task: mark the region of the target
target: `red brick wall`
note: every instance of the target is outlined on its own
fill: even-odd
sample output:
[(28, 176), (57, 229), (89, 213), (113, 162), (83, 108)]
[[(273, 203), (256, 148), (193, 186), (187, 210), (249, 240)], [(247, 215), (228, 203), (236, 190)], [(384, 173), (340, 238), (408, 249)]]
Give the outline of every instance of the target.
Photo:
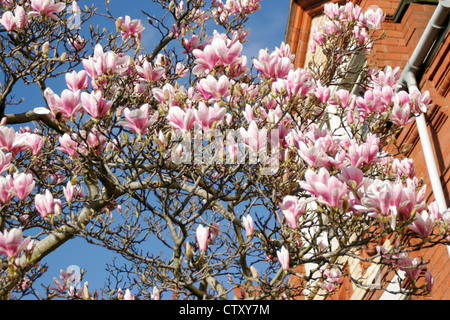
[[(450, 122), (448, 121), (450, 100), (449, 92), (450, 84), (450, 37), (448, 33), (431, 63), (425, 71), (418, 88), (431, 92), (432, 106), (426, 116), (430, 138), (432, 142), (436, 160), (447, 203), (450, 204), (449, 192), (450, 168)], [(391, 17), (395, 12), (400, 1), (361, 1), (360, 6), (366, 8), (371, 5), (376, 5), (382, 8), (388, 15), (383, 27), (386, 31), (386, 37), (377, 44), (369, 58), (370, 62), (379, 67), (387, 65), (396, 66), (403, 68), (414, 50), (436, 7), (435, 5), (417, 4), (410, 4), (401, 20), (397, 23), (393, 21)], [(449, 252), (445, 246), (440, 246), (435, 248), (423, 250), (422, 255), (429, 262), (429, 269), (435, 279), (434, 287), (430, 295), (423, 297), (416, 297), (412, 299), (450, 300), (450, 263)], [(400, 143), (404, 142), (412, 146), (410, 150), (405, 156), (414, 159), (418, 178), (422, 178), (427, 187), (427, 203), (434, 201), (431, 185), (419, 137), (414, 121), (400, 133), (396, 140)], [(372, 297), (377, 298), (379, 294)]]

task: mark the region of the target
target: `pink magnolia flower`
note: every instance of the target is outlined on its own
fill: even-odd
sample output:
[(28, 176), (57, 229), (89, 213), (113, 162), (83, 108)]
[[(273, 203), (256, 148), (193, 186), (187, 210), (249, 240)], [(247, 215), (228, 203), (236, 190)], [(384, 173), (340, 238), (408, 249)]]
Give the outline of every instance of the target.
[(212, 240), (215, 236), (218, 236), (220, 232), (220, 224), (215, 221), (212, 221), (211, 224), (210, 235)]
[(364, 178), (364, 174), (362, 170), (353, 166), (348, 166), (350, 167), (342, 168), (341, 173), (338, 177), (341, 181), (345, 182), (347, 185), (353, 189), (358, 190), (359, 187), (363, 184)]
[(138, 109), (131, 110), (128, 108), (124, 109), (123, 115), (128, 121), (122, 121), (118, 123), (122, 125), (131, 129), (138, 134), (145, 134), (148, 132), (148, 128), (152, 126), (157, 120), (159, 116), (158, 110), (153, 114), (151, 118), (149, 118), (149, 104), (144, 104)]
[[(391, 66), (387, 66), (381, 70), (372, 70), (372, 74), (370, 76), (371, 80), (374, 84), (380, 88), (382, 88), (386, 86), (389, 87), (394, 88), (398, 88), (398, 81), (400, 77), (401, 73), (400, 67), (392, 68)], [(403, 91), (399, 91), (399, 93), (402, 92), (407, 95), (408, 95), (405, 91), (401, 90)]]
[(238, 59), (240, 58), (241, 52), (244, 46), (238, 41), (234, 42), (228, 41), (221, 37), (215, 37), (211, 43), (211, 45), (214, 49), (219, 60), (224, 67), (230, 66), (236, 64)]
[(152, 300), (160, 300), (161, 296), (160, 298), (160, 293), (157, 287), (155, 286), (154, 286), (151, 295), (150, 293), (151, 299)]
[(82, 141), (79, 145), (78, 151), (83, 154), (87, 154), (92, 151), (97, 154), (103, 149), (106, 141), (106, 137), (98, 130), (94, 126), (88, 133), (84, 130), (79, 130), (78, 134), (74, 134), (74, 138), (79, 141), (80, 140)]
[(63, 188), (63, 192), (67, 202), (70, 203), (72, 203), (73, 199), (78, 195), (78, 189), (74, 187), (70, 180)]
[(193, 73), (198, 76), (210, 74), (214, 67), (219, 66), (224, 69), (228, 69), (230, 74), (239, 74), (247, 69), (246, 65), (247, 61), (245, 56), (241, 56), (243, 45), (238, 41), (232, 41), (220, 35), (215, 35), (210, 44), (208, 44), (202, 49), (193, 49), (193, 54), (197, 59), (193, 62), (197, 65), (193, 68)]
[(98, 119), (102, 119), (111, 108), (112, 104), (112, 101), (108, 101), (103, 98), (103, 93), (100, 91), (94, 91), (89, 94), (85, 92), (81, 93), (82, 106), (93, 118)]
[(249, 124), (254, 120), (254, 114), (252, 106), (251, 106), (248, 104), (247, 103), (243, 112), (243, 114), (245, 118)]
[(230, 83), (228, 77), (224, 75), (221, 76), (217, 79), (211, 75), (208, 75), (207, 77), (200, 80), (197, 84), (197, 88), (206, 100), (213, 98), (217, 101), (221, 100), (225, 98), (230, 95), (229, 85)]
[(59, 19), (56, 15), (56, 13), (58, 13), (62, 11), (66, 6), (67, 5), (63, 2), (59, 2), (57, 3), (56, 4), (54, 0), (31, 0), (31, 8), (35, 11), (31, 11), (30, 10), (29, 15), (35, 17), (42, 15), (48, 16), (48, 17), (59, 20)]
[(169, 124), (172, 128), (177, 129), (183, 132), (189, 131), (193, 128), (195, 120), (194, 112), (192, 109), (188, 109), (185, 111), (180, 108), (181, 107), (175, 106), (169, 108), (167, 119)]
[[(378, 217), (378, 215), (385, 216), (392, 216), (394, 220), (398, 213), (398, 208), (402, 201), (402, 188), (401, 184), (393, 184), (389, 181), (382, 181), (377, 179), (370, 184), (367, 188), (364, 196), (361, 200), (361, 204), (366, 208), (366, 211), (371, 211), (368, 216)], [(364, 209), (358, 207), (358, 209)]]
[(289, 270), (289, 265), (290, 259), (288, 250), (283, 246), (281, 249), (277, 251), (277, 256), (283, 270)]
[(207, 250), (209, 238), (209, 229), (208, 227), (204, 227), (201, 225), (199, 225), (196, 230), (196, 238), (199, 249), (199, 250), (204, 252)]
[(13, 196), (12, 189), (13, 191), (13, 181), (12, 176), (8, 175), (6, 177), (4, 176), (0, 176), (0, 203), (5, 204), (9, 203), (9, 202)]
[(347, 150), (346, 157), (350, 164), (351, 165), (358, 168), (366, 164), (379, 163), (380, 161), (379, 156), (378, 158), (379, 152), (379, 139), (374, 135), (368, 137), (365, 143), (359, 144), (355, 141), (351, 141), (351, 143)]
[(16, 20), (13, 13), (11, 11), (8, 11), (4, 12), (0, 20), (0, 24), (9, 32), (15, 29), (16, 25)]
[(259, 52), (259, 56), (258, 59), (253, 59), (253, 63), (257, 71), (266, 77), (276, 79), (283, 78), (287, 76), (289, 72), (293, 68), (293, 64), (289, 57), (281, 57), (277, 51), (272, 52), (270, 56), (266, 50), (261, 49)]
[[(426, 208), (425, 199), (426, 193), (426, 189), (427, 185), (425, 185), (418, 191), (416, 196), (416, 188), (417, 186), (414, 182), (413, 184), (411, 179), (407, 179), (407, 184), (402, 189), (402, 194), (401, 192), (402, 200), (402, 205), (398, 209), (399, 216), (404, 219), (408, 219), (415, 208), (419, 213)], [(397, 185), (400, 182), (396, 182)]]
[(134, 296), (132, 295), (130, 290), (128, 289), (127, 289), (123, 297), (123, 300), (135, 300)]
[(22, 201), (31, 193), (35, 186), (35, 182), (34, 181), (33, 176), (31, 173), (25, 174), (27, 173), (14, 173), (12, 182), (14, 189), (13, 194)]
[(16, 26), (18, 29), (22, 29), (27, 25), (28, 21), (27, 15), (23, 7), (21, 6), (17, 6), (14, 10), (15, 20)]
[(20, 138), (24, 139), (24, 144), (31, 153), (35, 156), (39, 155), (43, 147), (45, 142), (43, 138), (43, 137), (38, 134), (32, 133), (22, 133)]
[(82, 60), (84, 68), (88, 74), (93, 80), (93, 84), (97, 88), (106, 83), (107, 79), (102, 76), (106, 75), (121, 74), (129, 70), (130, 57), (126, 55), (116, 53), (112, 51), (104, 52), (103, 47), (99, 44), (97, 44), (94, 49), (94, 54), (90, 57)]
[(78, 144), (69, 134), (65, 133), (62, 137), (59, 137), (59, 142), (61, 146), (59, 149), (67, 154), (71, 157), (77, 157), (78, 155)]
[(340, 270), (336, 269), (325, 269), (323, 272), (323, 276), (326, 280), (337, 284), (338, 283), (341, 281), (342, 273)]
[(429, 237), (433, 231), (433, 229), (435, 225), (435, 217), (431, 214), (430, 214), (425, 210), (423, 210), (421, 214), (416, 214), (414, 220), (410, 226), (409, 224), (409, 228), (414, 232), (417, 233), (420, 237), (425, 238)]
[[(152, 91), (153, 95), (157, 101), (166, 105), (170, 108), (173, 106), (178, 106), (178, 102), (176, 98), (177, 92), (177, 90), (169, 83), (167, 83), (161, 88), (158, 87), (152, 88)], [(190, 86), (191, 92), (195, 89), (191, 87)], [(189, 96), (189, 92), (188, 90), (188, 94)], [(178, 89), (181, 90), (183, 89)]]
[(72, 11), (75, 15), (76, 14), (78, 13), (80, 9), (78, 5), (77, 1), (72, 1)]
[(14, 14), (10, 11), (5, 11), (2, 16), (0, 20), (0, 24), (9, 32), (15, 29), (16, 27), (22, 29), (25, 25), (27, 23), (27, 19), (26, 14), (22, 6), (17, 6), (15, 10), (14, 9)]
[(336, 284), (334, 282), (327, 280), (323, 281), (325, 282), (319, 282), (319, 284), (318, 285), (323, 289), (329, 292), (333, 292), (336, 288)]
[(344, 108), (350, 105), (350, 104), (353, 99), (353, 95), (347, 90), (343, 89), (339, 89), (334, 93), (334, 97), (333, 102), (339, 106), (343, 108)]
[(382, 93), (379, 89), (370, 89), (365, 92), (363, 97), (358, 97), (355, 101), (359, 109), (360, 113), (366, 115), (374, 113), (379, 114), (383, 113), (387, 110), (387, 106), (386, 102), (383, 98)]
[(369, 8), (364, 14), (362, 19), (366, 24), (369, 29), (380, 29), (381, 25), (384, 20), (386, 16), (385, 12), (384, 14), (381, 8), (377, 8), (376, 10)]
[(418, 279), (421, 271), (425, 266), (422, 263), (418, 257), (413, 258), (412, 260), (409, 256), (401, 258), (400, 258), (398, 262), (397, 263), (400, 269), (400, 270), (404, 271), (408, 279), (415, 281)]
[(284, 197), (282, 203), (280, 204), (280, 208), (287, 222), (292, 229), (296, 229), (298, 225), (298, 217), (303, 214), (306, 208), (307, 201), (302, 200), (295, 196), (288, 195)]
[(0, 150), (0, 174), (4, 173), (4, 172), (8, 171), (11, 166), (12, 153), (4, 153), (4, 152)]
[(413, 119), (411, 116), (411, 107), (409, 103), (405, 104), (402, 107), (399, 103), (394, 103), (389, 118), (393, 123), (400, 126), (404, 126), (411, 122)]
[(414, 161), (415, 160), (407, 158), (400, 160), (396, 157), (392, 162), (392, 166), (391, 170), (399, 176), (401, 177), (405, 176), (410, 178), (413, 179), (416, 173)]
[(223, 119), (226, 113), (226, 109), (220, 107), (216, 104), (212, 107), (207, 107), (203, 102), (199, 102), (198, 108), (193, 110), (195, 119), (202, 126), (203, 130), (207, 131), (217, 126)]
[(210, 45), (206, 45), (203, 49), (194, 49), (192, 52), (196, 58), (195, 62), (195, 66), (192, 72), (196, 75), (202, 75), (209, 74), (214, 68), (219, 61), (219, 57), (218, 57), (214, 48)]
[(212, 2), (217, 4), (217, 9), (213, 11), (213, 15), (223, 23), (224, 22), (234, 15), (245, 14), (250, 14), (260, 9), (259, 0), (241, 1), (232, 1), (228, 0), (225, 4), (220, 0), (216, 0)]
[(226, 137), (226, 143), (227, 149), (226, 147), (227, 159), (227, 163), (230, 164), (234, 164), (237, 160), (239, 156), (239, 145), (235, 138), (235, 136), (234, 131), (230, 130), (227, 130)]
[(47, 189), (44, 195), (40, 194), (35, 195), (35, 206), (37, 210), (40, 214), (42, 218), (46, 218), (48, 215), (52, 215), (55, 211), (55, 207), (57, 204), (51, 192)]
[(13, 156), (22, 151), (29, 149), (29, 142), (27, 139), (27, 133), (16, 133), (13, 127), (0, 126), (0, 150), (5, 152), (9, 152), (13, 154)]
[(328, 99), (329, 99), (331, 94), (331, 90), (329, 87), (318, 84), (315, 88), (315, 92), (314, 93), (317, 98), (323, 103), (327, 103)]
[(258, 126), (254, 120), (251, 121), (247, 130), (240, 128), (240, 134), (244, 141), (249, 147), (253, 152), (258, 152), (263, 150), (266, 148), (267, 140), (267, 133), (265, 129), (259, 130)]
[(298, 153), (300, 156), (306, 163), (310, 168), (317, 167), (322, 167), (329, 168), (336, 163), (331, 156), (329, 156), (320, 141), (321, 140), (317, 140), (313, 145), (308, 145), (301, 141), (298, 142)]
[(311, 92), (314, 87), (314, 83), (312, 82), (309, 74), (306, 70), (301, 68), (297, 68), (296, 70), (289, 70), (287, 75), (282, 79), (277, 79), (272, 85), (272, 89), (276, 92), (280, 94), (286, 94), (288, 97), (301, 95), (305, 95)]
[(394, 228), (395, 218), (405, 219), (409, 218), (414, 209), (421, 210), (426, 207), (422, 202), (421, 195), (424, 191), (419, 192), (416, 199), (415, 191), (416, 187), (414, 184), (409, 183), (405, 186), (398, 180), (394, 182), (377, 180), (372, 181), (366, 189), (364, 195), (361, 199), (361, 205), (367, 209), (359, 208), (363, 211), (369, 211), (369, 216), (377, 217), (378, 215), (385, 216), (391, 216), (392, 220), (391, 222)]
[(165, 76), (165, 69), (162, 67), (153, 67), (151, 63), (149, 61), (145, 60), (140, 66), (137, 62), (135, 68), (138, 73), (141, 77), (141, 79), (150, 83), (155, 82), (159, 80)]
[(193, 51), (195, 49), (202, 49), (202, 46), (200, 45), (199, 38), (198, 36), (194, 34), (194, 35), (190, 36), (192, 37), (188, 39), (185, 38), (183, 41), (183, 46), (185, 50), (183, 53), (189, 53)]
[(437, 202), (435, 201), (434, 201), (428, 205), (428, 210), (435, 220), (440, 221), (443, 219), (443, 215), (441, 211)]
[(63, 118), (67, 119), (71, 119), (82, 107), (80, 103), (80, 90), (74, 92), (70, 90), (66, 89), (62, 91), (61, 97), (55, 94), (50, 88), (46, 88), (44, 92), (45, 97), (49, 107), (52, 110), (53, 114), (60, 114)]
[(357, 45), (362, 46), (369, 40), (369, 37), (367, 33), (367, 29), (358, 25), (355, 25), (352, 31), (355, 38), (356, 42)]
[(311, 29), (311, 34), (312, 40), (320, 46), (323, 46), (326, 36), (322, 31), (322, 30), (317, 27), (318, 26), (313, 26)]
[(342, 274), (340, 270), (333, 270), (327, 269), (323, 271), (323, 277), (325, 281), (323, 282), (319, 282), (319, 286), (323, 289), (329, 292), (330, 292), (334, 291), (341, 281)]
[[(121, 34), (123, 41), (126, 41), (131, 38), (137, 40), (141, 40), (142, 36), (142, 31), (145, 30), (140, 19), (131, 19), (130, 16), (126, 15), (121, 25)], [(121, 16), (119, 19), (123, 19)]]
[(434, 279), (430, 271), (428, 269), (425, 274), (426, 291), (431, 292), (434, 284)]
[(340, 29), (340, 22), (332, 21), (328, 21), (324, 23), (322, 27), (323, 33), (324, 31), (327, 36), (334, 36), (338, 34)]
[(246, 231), (246, 235), (247, 237), (251, 237), (253, 235), (254, 229), (254, 223), (253, 218), (249, 215), (245, 216), (247, 217), (243, 217), (243, 221), (244, 227)]
[(79, 72), (74, 71), (70, 73), (66, 73), (65, 78), (67, 84), (70, 90), (74, 92), (78, 91), (79, 90), (88, 89), (89, 85), (89, 79), (85, 70), (82, 70)]
[(317, 197), (318, 201), (322, 203), (327, 204), (333, 207), (338, 208), (342, 206), (344, 198), (348, 193), (348, 188), (344, 183), (334, 176), (330, 176), (329, 171), (325, 168), (320, 168), (319, 172), (317, 173), (310, 169), (307, 170), (305, 174), (305, 181), (300, 181), (300, 186), (305, 190), (310, 192)]
[(336, 3), (326, 3), (324, 6), (324, 12), (330, 19), (334, 19), (339, 17), (341, 14), (341, 7)]
[(67, 41), (71, 48), (72, 48), (77, 51), (82, 51), (84, 48), (87, 42), (84, 38), (79, 35), (78, 36), (70, 38)]
[(67, 269), (67, 271), (63, 270), (60, 270), (60, 278), (58, 279), (54, 276), (53, 281), (56, 286), (56, 288), (51, 288), (57, 290), (61, 292), (61, 293), (66, 292), (66, 290), (70, 289), (70, 288), (75, 280), (76, 279), (75, 270), (71, 269)]
[(175, 74), (179, 76), (180, 77), (185, 77), (187, 74), (189, 70), (185, 65), (180, 62), (177, 62), (175, 69)]
[(28, 245), (30, 241), (30, 237), (27, 237), (24, 241), (23, 238), (22, 228), (14, 228), (9, 231), (6, 230), (2, 233), (0, 233), (0, 254), (4, 254), (9, 258), (16, 258), (22, 251), (26, 250)]
[(418, 113), (426, 113), (429, 108), (431, 104), (431, 99), (429, 91), (426, 91), (423, 93), (420, 92), (419, 89), (416, 88), (409, 92), (410, 99), (412, 104), (412, 108), (413, 112)]

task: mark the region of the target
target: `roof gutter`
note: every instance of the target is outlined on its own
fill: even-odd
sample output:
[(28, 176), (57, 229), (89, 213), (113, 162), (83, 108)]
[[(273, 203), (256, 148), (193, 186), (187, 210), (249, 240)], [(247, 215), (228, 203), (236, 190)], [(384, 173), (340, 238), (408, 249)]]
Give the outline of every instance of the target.
[[(450, 0), (440, 0), (429, 22), (416, 47), (405, 67), (398, 82), (403, 88), (407, 88), (410, 91), (418, 87), (417, 81), (418, 73), (423, 66), (425, 61), (432, 50), (441, 32), (446, 30), (448, 23), (448, 18), (450, 14)], [(445, 211), (448, 207), (446, 202), (431, 143), (426, 124), (424, 115), (416, 116), (416, 122), (422, 146), (429, 175), (434, 196), (441, 212)], [(448, 251), (450, 256), (450, 246), (447, 246)]]

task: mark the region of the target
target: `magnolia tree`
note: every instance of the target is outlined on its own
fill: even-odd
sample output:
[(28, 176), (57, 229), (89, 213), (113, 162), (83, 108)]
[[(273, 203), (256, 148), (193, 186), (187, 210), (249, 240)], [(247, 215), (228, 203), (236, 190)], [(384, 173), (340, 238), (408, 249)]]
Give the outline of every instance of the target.
[[(261, 8), (258, 0), (236, 1), (153, 1), (165, 12), (158, 16), (146, 14), (148, 24), (129, 16), (115, 17), (108, 11), (99, 14), (94, 7), (81, 8), (75, 1), (33, 0), (1, 0), (1, 6), (0, 168), (0, 251), (2, 259), (0, 297), (7, 300), (33, 296), (43, 299), (223, 299), (227, 298), (286, 299), (333, 294), (346, 278), (366, 290), (385, 290), (397, 273), (403, 289), (413, 295), (430, 292), (434, 280), (417, 251), (449, 241), (449, 212), (440, 211), (435, 203), (425, 204), (425, 185), (415, 176), (414, 162), (401, 156), (405, 146), (395, 145), (395, 135), (418, 114), (428, 111), (429, 93), (407, 92), (398, 87), (399, 69), (388, 67), (381, 70), (355, 60), (370, 54), (385, 15), (379, 10), (362, 11), (357, 5), (325, 5), (326, 24), (312, 30), (312, 52), (317, 54), (307, 68), (295, 68), (289, 46), (283, 43), (272, 51), (263, 49), (253, 60), (241, 54), (249, 32), (243, 27), (250, 14)], [(119, 257), (106, 265), (109, 275), (103, 288), (92, 288), (70, 269), (54, 276), (53, 283), (41, 283), (40, 278), (46, 271), (45, 258), (61, 246), (69, 251), (75, 236), (115, 253)], [(22, 86), (37, 87), (42, 95), (31, 108), (20, 111)], [(374, 282), (364, 272), (350, 273), (349, 262), (360, 260), (362, 265), (378, 266), (378, 277)], [(146, 27), (160, 36), (160, 41), (146, 49), (141, 40)], [(86, 25), (96, 15), (104, 18), (110, 30)], [(48, 86), (58, 80), (65, 89)]]

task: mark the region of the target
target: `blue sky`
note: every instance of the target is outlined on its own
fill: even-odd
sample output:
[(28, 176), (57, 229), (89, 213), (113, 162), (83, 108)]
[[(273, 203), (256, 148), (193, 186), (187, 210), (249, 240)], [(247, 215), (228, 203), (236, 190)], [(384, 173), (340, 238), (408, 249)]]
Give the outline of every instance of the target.
[[(289, 9), (290, 0), (261, 0), (260, 2), (262, 9), (253, 14), (250, 18), (247, 27), (252, 30), (249, 37), (249, 42), (244, 45), (244, 54), (249, 59), (257, 55), (258, 51), (267, 47), (271, 50), (280, 45), (284, 38)], [(151, 2), (148, 0), (129, 0), (130, 6), (124, 6), (122, 1), (112, 0), (110, 4), (111, 13), (119, 15), (130, 15), (131, 18), (142, 18), (141, 9), (151, 14), (154, 14), (144, 5)], [(144, 31), (143, 40), (144, 44), (151, 43), (152, 39), (157, 39), (157, 35), (149, 27)], [(88, 0), (81, 0), (80, 3), (90, 1)], [(96, 3), (100, 2), (97, 0)], [(226, 2), (226, 0), (221, 1)]]
[[(85, 280), (89, 282), (89, 287), (92, 289), (102, 286), (107, 275), (105, 268), (105, 263), (109, 261), (113, 256), (104, 249), (87, 244), (83, 239), (74, 239), (62, 246), (43, 261), (48, 263), (49, 269), (47, 273), (42, 280), (44, 284), (50, 283), (54, 277), (59, 277), (59, 269), (65, 269), (70, 265), (77, 265), (86, 270)], [(262, 9), (251, 16), (247, 27), (251, 29), (248, 42), (244, 44), (244, 49), (243, 54), (246, 55), (250, 65), (252, 58), (257, 57), (259, 50), (267, 48), (271, 51), (278, 47), (284, 40), (289, 8), (289, 0), (261, 0)], [(118, 16), (130, 15), (133, 19), (142, 17), (140, 10), (145, 10), (145, 4), (150, 2), (147, 0), (133, 0), (123, 1), (111, 0), (110, 6), (112, 13)], [(149, 27), (144, 35), (143, 40), (149, 42), (154, 38)], [(78, 0), (79, 6), (89, 5), (93, 1), (85, 0)], [(93, 2), (102, 9), (104, 1), (96, 1)], [(109, 29), (114, 26), (108, 25)], [(25, 106), (30, 106), (27, 102)]]

